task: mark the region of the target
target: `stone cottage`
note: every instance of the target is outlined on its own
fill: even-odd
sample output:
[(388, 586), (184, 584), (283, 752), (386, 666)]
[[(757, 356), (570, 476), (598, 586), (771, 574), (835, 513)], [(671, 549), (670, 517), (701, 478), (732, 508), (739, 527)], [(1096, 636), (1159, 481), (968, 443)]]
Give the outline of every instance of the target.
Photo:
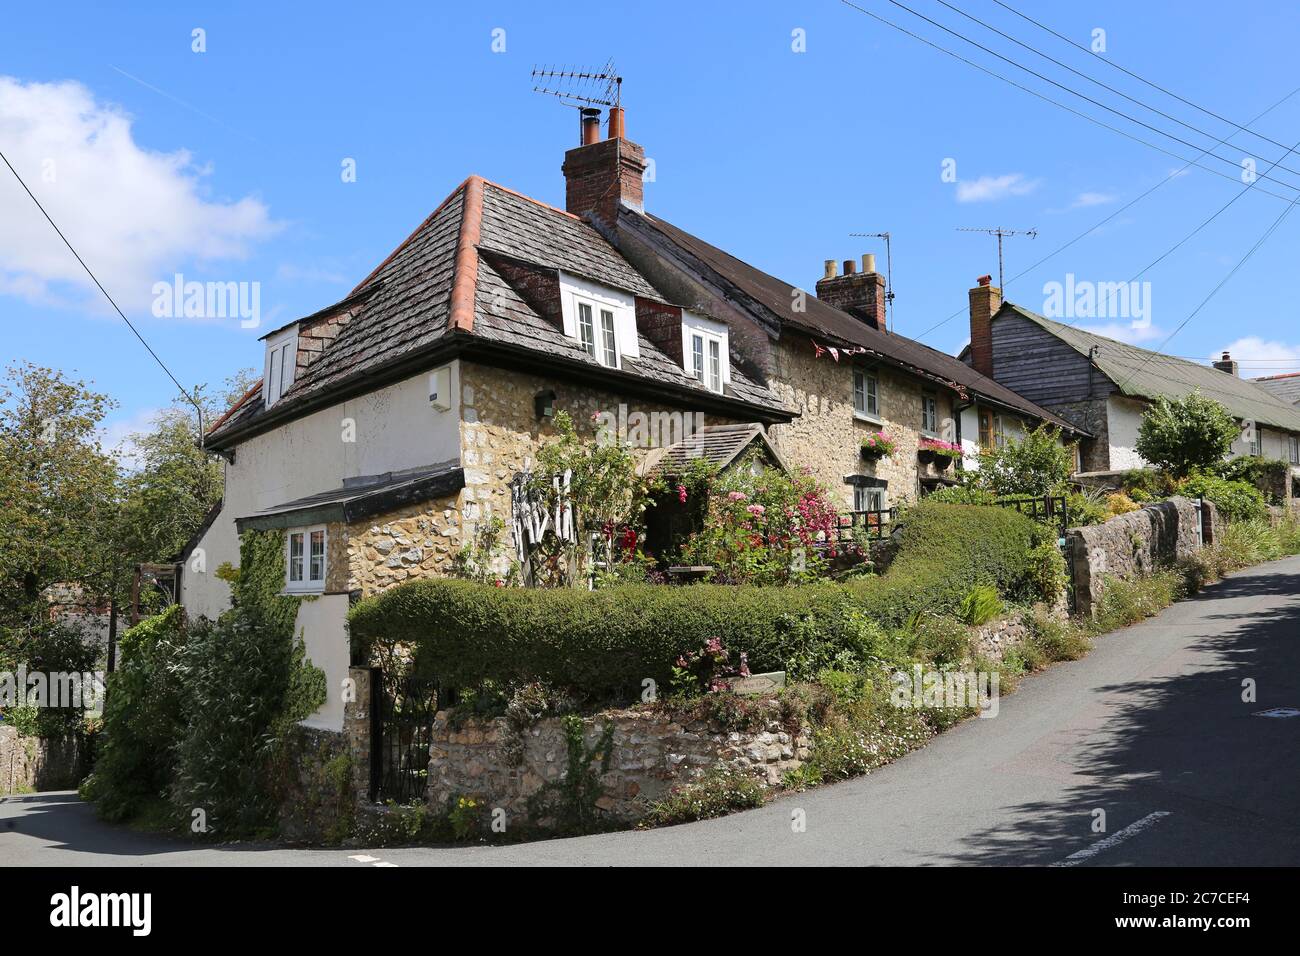
[[(239, 563), (238, 534), (251, 529), (285, 530), (285, 591), (317, 598), (301, 603), (298, 623), (311, 658), (336, 688), (350, 664), (344, 623), (350, 602), (414, 577), (440, 575), (484, 518), (512, 514), (512, 481), (527, 469), (561, 409), (586, 429), (596, 416), (615, 422), (645, 453), (710, 429), (721, 440), (760, 441), (775, 461), (813, 472), (848, 510), (886, 508), (952, 478), (917, 457), (922, 438), (946, 439), (973, 453), (981, 436), (971, 425), (984, 410), (1030, 422), (1047, 421), (1073, 434), (1080, 430), (957, 360), (890, 331), (884, 319), (884, 283), (868, 259), (864, 272), (828, 268), (814, 295), (775, 279), (646, 212), (643, 202), (644, 150), (624, 137), (622, 110), (612, 110), (605, 140), (595, 110), (584, 116), (582, 143), (565, 154), (566, 209), (556, 208), (471, 175), (343, 300), (265, 334), (263, 379), (211, 427), (204, 446), (225, 459), (225, 500), (181, 558), (181, 600), (190, 615), (214, 616), (229, 606), (229, 588), (217, 569)], [(867, 463), (859, 450), (864, 434), (884, 430), (899, 443), (894, 456)], [(308, 723), (331, 732), (342, 728), (343, 703), (332, 698)]]

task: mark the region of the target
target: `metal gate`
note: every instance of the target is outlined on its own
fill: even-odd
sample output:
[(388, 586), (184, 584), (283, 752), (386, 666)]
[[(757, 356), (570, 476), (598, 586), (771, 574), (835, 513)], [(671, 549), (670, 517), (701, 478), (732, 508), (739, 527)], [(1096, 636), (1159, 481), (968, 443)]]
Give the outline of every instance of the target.
[(434, 717), (437, 707), (437, 685), (432, 679), (408, 676), (394, 677), (380, 673), (382, 692), (380, 696), (378, 728), (372, 747), (371, 785), (372, 799), (382, 802), (394, 801), (399, 804), (418, 803), (425, 798)]

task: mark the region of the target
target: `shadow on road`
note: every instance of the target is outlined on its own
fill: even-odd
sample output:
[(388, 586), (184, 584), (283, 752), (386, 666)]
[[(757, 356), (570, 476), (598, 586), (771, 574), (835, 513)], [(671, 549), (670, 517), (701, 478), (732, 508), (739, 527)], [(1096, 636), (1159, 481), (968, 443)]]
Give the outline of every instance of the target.
[[(1286, 570), (1272, 564), (1234, 575), (1184, 604), (1178, 623), (1203, 629), (1177, 658), (1186, 658), (1194, 672), (1164, 678), (1099, 687), (1094, 693), (1120, 705), (1103, 727), (1069, 750), (1074, 771), (1081, 779), (1061, 802), (1016, 804), (1014, 826), (976, 830), (946, 862), (998, 865), (1044, 864), (1060, 860), (1104, 835), (1090, 832), (1093, 809), (1106, 810), (1108, 835), (1157, 810), (1172, 811), (1169, 820), (1143, 836), (1146, 863), (1296, 865), (1300, 853), (1300, 718), (1276, 719), (1254, 716), (1265, 708), (1300, 705), (1300, 570)], [(1247, 607), (1245, 601), (1269, 596), (1293, 599), (1265, 611)], [(1106, 641), (1144, 640), (1143, 624), (1105, 637)], [(1243, 680), (1256, 680), (1257, 702), (1242, 702)], [(1123, 854), (1107, 850), (1105, 863), (1124, 862)], [(1231, 604), (1243, 601), (1240, 614)]]

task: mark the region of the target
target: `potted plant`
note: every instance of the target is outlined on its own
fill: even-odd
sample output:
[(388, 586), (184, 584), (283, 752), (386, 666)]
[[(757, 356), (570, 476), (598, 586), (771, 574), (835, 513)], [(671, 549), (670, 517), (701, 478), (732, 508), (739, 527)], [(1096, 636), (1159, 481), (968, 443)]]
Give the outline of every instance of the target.
[(862, 438), (861, 447), (861, 455), (865, 461), (876, 461), (884, 457), (892, 456), (896, 450), (897, 444), (892, 437), (883, 432), (871, 432)]
[(924, 465), (933, 464), (941, 470), (945, 470), (956, 460), (963, 456), (963, 451), (960, 444), (934, 439), (924, 438), (918, 444), (918, 460)]

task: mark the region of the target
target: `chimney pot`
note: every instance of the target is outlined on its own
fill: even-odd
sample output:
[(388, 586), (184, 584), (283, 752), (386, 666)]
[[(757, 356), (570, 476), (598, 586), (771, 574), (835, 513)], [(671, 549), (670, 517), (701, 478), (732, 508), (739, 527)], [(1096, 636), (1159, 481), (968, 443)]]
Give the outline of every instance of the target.
[(977, 281), (979, 286), (986, 287), (991, 285), (991, 275), (985, 275), (980, 277), (979, 277)]
[(826, 259), (824, 262), (824, 278), (828, 279), (835, 278), (838, 272), (838, 264), (836, 260), (832, 259)]
[(613, 139), (620, 139), (625, 138), (624, 123), (624, 110), (620, 107), (611, 107), (609, 111), (608, 130), (608, 138)]
[(862, 271), (868, 274), (872, 274), (876, 273), (875, 254), (868, 253), (862, 256)]
[(852, 259), (848, 259), (843, 261), (843, 270), (845, 276), (856, 274), (856, 261)]
[(581, 145), (590, 145), (599, 141), (600, 111), (594, 108), (584, 108), (582, 112), (582, 128)]
[(1234, 376), (1239, 376), (1239, 364), (1231, 358), (1229, 351), (1223, 351), (1220, 360), (1212, 363), (1213, 367), (1218, 370)]

